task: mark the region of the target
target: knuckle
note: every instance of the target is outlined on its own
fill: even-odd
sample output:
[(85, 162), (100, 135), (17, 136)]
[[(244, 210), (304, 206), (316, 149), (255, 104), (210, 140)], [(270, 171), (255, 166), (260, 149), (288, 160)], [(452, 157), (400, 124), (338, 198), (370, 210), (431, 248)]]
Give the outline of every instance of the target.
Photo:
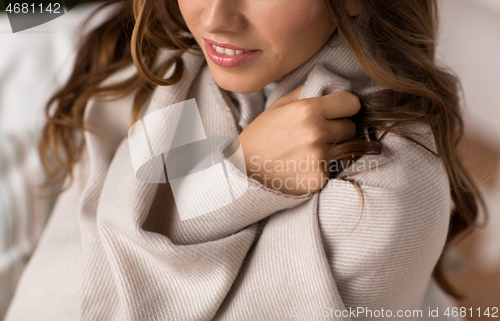
[(347, 91), (342, 91), (344, 92), (338, 92), (336, 98), (342, 101), (346, 104), (350, 111), (354, 112), (352, 113), (357, 113), (360, 109), (361, 108), (361, 104), (360, 100), (358, 96), (352, 93)]
[(313, 157), (314, 155), (313, 161), (317, 162), (318, 161), (325, 159), (326, 155), (326, 152), (324, 147), (320, 146), (316, 146), (313, 151), (314, 152)]
[(308, 99), (309, 100), (301, 100), (299, 104), (297, 104), (296, 111), (296, 115), (302, 118), (303, 119), (310, 119), (316, 114), (314, 100), (312, 101)]
[(356, 131), (356, 127), (354, 123), (350, 120), (347, 119), (343, 121), (342, 125), (343, 131), (343, 135), (345, 139), (347, 139), (351, 138), (355, 135)]
[(357, 113), (361, 108), (361, 103), (359, 97), (352, 93), (347, 91), (341, 91), (343, 92), (339, 92), (333, 93), (329, 95), (331, 98), (336, 104), (340, 104), (345, 111), (346, 112), (351, 115), (353, 115)]
[(316, 144), (322, 142), (324, 139), (325, 134), (323, 130), (320, 128), (316, 126), (310, 126), (307, 130), (306, 138), (306, 142), (309, 144)]
[(346, 129), (347, 132), (354, 134), (356, 130), (356, 126), (355, 126), (354, 122), (348, 119), (346, 119), (344, 123), (344, 125)]
[(355, 133), (356, 130), (355, 125), (351, 120), (347, 119), (336, 119), (335, 122), (332, 134), (331, 133), (330, 141), (334, 143), (335, 144), (343, 142), (353, 137)]

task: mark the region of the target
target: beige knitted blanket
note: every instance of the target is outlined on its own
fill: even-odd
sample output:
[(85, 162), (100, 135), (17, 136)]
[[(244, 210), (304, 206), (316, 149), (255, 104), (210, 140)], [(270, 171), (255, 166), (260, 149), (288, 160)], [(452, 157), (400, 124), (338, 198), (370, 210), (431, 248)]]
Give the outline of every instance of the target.
[[(423, 148), (393, 135), (385, 136), (383, 154), (363, 157), (345, 171), (359, 182), (364, 194), (364, 209), (361, 214), (362, 199), (352, 184), (340, 179), (331, 179), (320, 192), (299, 196), (285, 195), (246, 176), (229, 160), (224, 160), (230, 181), (249, 186), (245, 193), (226, 206), (187, 220), (180, 220), (170, 184), (144, 183), (137, 179), (132, 164), (128, 136), (133, 95), (114, 102), (90, 101), (85, 112), (85, 123), (106, 139), (85, 133), (86, 148), (84, 160), (76, 166), (73, 186), (59, 197), (43, 236), (24, 273), (7, 315), (6, 321), (41, 320), (276, 320), (371, 320), (394, 319), (399, 311), (419, 309), (434, 266), (442, 250), (447, 233), (451, 204), (448, 181), (443, 164)], [(239, 132), (277, 98), (305, 82), (301, 97), (306, 98), (356, 88), (361, 94), (375, 89), (344, 43), (336, 39), (336, 46), (326, 46), (310, 60), (284, 78), (266, 100), (261, 91), (246, 95), (225, 92), (217, 86), (203, 57), (187, 53), (182, 56), (186, 69), (180, 82), (174, 86), (156, 88), (144, 114), (195, 97), (207, 136), (238, 136)], [(203, 209), (210, 205), (217, 183), (201, 181), (196, 189), (206, 194), (191, 200), (192, 210)], [(418, 140), (435, 149), (429, 127), (413, 126)], [(111, 83), (134, 73), (136, 68), (131, 66), (105, 81)], [(162, 57), (166, 59), (172, 53), (166, 50)]]

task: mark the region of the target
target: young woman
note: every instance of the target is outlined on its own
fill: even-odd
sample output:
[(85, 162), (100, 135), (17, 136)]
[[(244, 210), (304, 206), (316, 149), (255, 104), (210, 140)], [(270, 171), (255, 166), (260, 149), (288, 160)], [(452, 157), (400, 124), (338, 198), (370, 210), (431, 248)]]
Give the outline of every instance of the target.
[[(49, 173), (67, 183), (58, 201), (37, 249), (25, 271), (6, 320), (102, 320), (285, 320), (306, 317), (313, 320), (420, 318), (429, 311), (418, 311), (432, 275), (446, 292), (454, 294), (442, 275), (443, 250), (456, 235), (473, 225), (478, 211), (475, 192), (455, 152), (462, 130), (456, 79), (435, 63), (436, 3), (432, 0), (292, 0), (200, 0), (156, 1), (121, 1), (107, 21), (84, 37), (70, 81), (52, 98), (47, 109), (48, 121), (40, 141), (41, 153)], [(134, 157), (144, 151), (163, 168), (169, 163), (156, 144), (176, 125), (170, 118), (155, 116), (165, 107), (194, 98), (207, 137), (237, 137), (245, 160), (228, 157), (223, 160), (226, 179), (199, 177), (181, 184), (186, 194), (179, 198), (177, 181), (168, 172), (169, 185), (139, 181)], [(137, 145), (130, 135), (132, 124), (140, 124), (149, 144)], [(227, 184), (240, 193), (227, 205), (220, 201)], [(188, 163), (198, 155), (194, 153), (183, 160)], [(183, 220), (181, 212), (192, 216)]]

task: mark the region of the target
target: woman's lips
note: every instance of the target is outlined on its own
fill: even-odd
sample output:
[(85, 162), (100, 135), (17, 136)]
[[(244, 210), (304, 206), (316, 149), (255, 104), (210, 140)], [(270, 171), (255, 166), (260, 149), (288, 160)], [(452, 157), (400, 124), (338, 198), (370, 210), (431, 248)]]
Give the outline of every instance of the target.
[(230, 45), (226, 44), (220, 44), (214, 41), (203, 38), (205, 42), (205, 46), (207, 54), (212, 61), (216, 64), (220, 66), (227, 67), (234, 67), (244, 63), (252, 59), (261, 53), (261, 50), (247, 50)]

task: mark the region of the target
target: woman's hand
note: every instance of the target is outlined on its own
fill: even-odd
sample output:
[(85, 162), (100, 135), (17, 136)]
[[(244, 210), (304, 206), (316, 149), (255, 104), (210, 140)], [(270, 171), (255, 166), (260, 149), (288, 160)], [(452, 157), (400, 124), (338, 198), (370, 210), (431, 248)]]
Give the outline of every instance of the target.
[(329, 161), (325, 157), (334, 144), (342, 142), (352, 138), (355, 133), (355, 126), (353, 122), (345, 118), (355, 115), (360, 109), (360, 101), (356, 95), (346, 92), (342, 92), (326, 95), (322, 97), (298, 100), (302, 85), (291, 92), (281, 97), (261, 114), (242, 131), (238, 138), (242, 147), (248, 176), (252, 177), (268, 187), (280, 190), (285, 193), (297, 195), (316, 192), (325, 185), (329, 177), (328, 171)]

